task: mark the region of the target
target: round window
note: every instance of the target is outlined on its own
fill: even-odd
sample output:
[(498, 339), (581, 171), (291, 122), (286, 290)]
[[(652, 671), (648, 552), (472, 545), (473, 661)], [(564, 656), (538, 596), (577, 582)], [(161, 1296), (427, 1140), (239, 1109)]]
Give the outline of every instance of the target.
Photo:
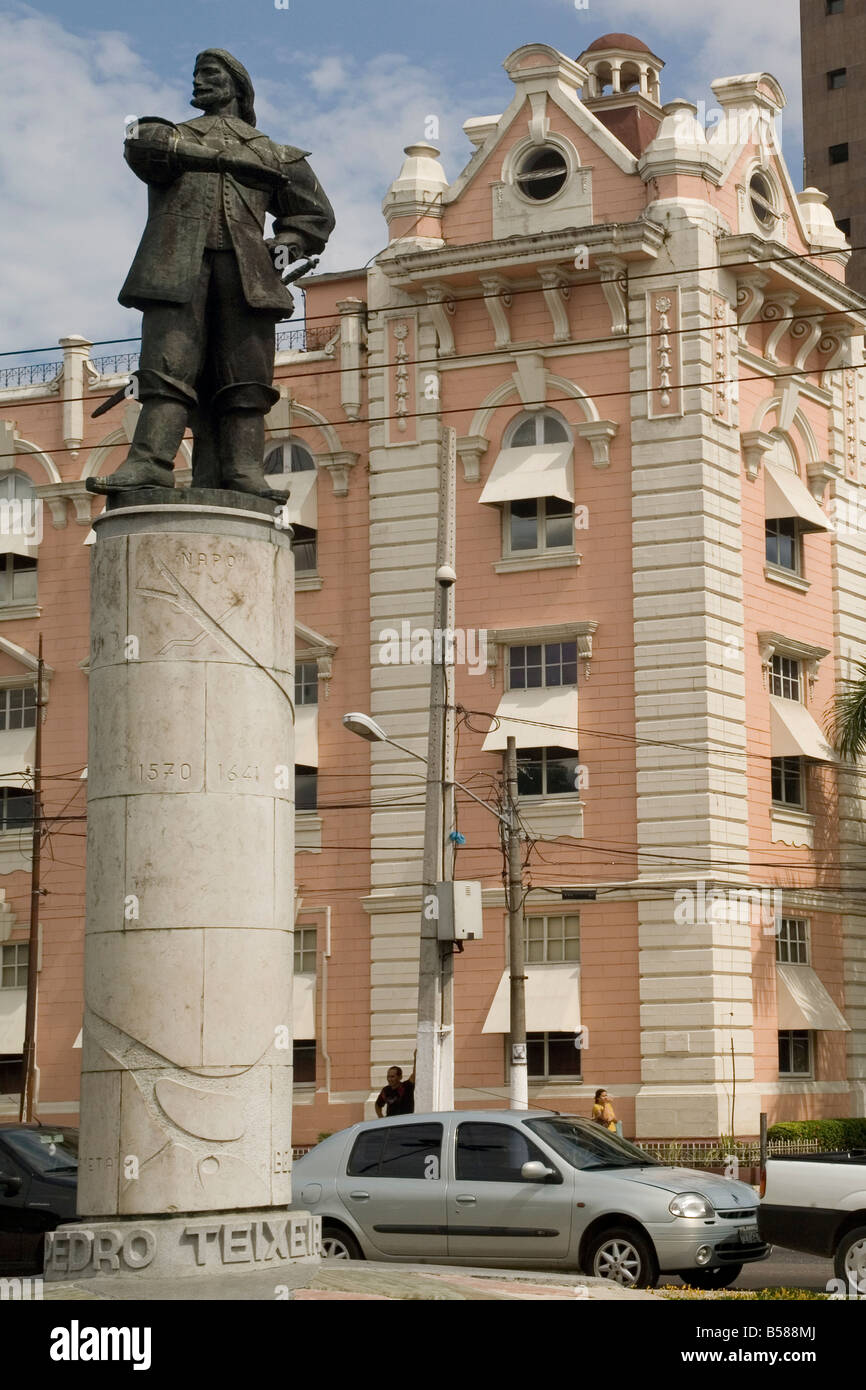
[(531, 151), (524, 159), (517, 174), (517, 185), (524, 194), (535, 201), (542, 201), (554, 197), (564, 186), (568, 173), (568, 165), (562, 153), (553, 147), (544, 147)]
[(755, 172), (751, 178), (749, 186), (751, 207), (753, 214), (760, 225), (766, 228), (772, 227), (777, 217), (771, 185), (765, 175), (760, 172)]

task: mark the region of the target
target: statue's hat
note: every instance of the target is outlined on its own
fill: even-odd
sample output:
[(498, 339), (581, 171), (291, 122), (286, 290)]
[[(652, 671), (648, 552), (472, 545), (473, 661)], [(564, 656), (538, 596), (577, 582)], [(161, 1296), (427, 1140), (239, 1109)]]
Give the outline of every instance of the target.
[(228, 51), (218, 48), (210, 48), (199, 53), (196, 58), (196, 64), (205, 57), (217, 58), (230, 72), (237, 86), (240, 118), (252, 127), (256, 125), (254, 102), (255, 95), (252, 81), (245, 67)]

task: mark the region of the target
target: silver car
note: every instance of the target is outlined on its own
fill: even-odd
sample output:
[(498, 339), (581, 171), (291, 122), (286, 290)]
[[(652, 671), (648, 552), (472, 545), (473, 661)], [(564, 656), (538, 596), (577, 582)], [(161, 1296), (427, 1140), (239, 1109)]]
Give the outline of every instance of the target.
[(744, 1264), (765, 1258), (771, 1249), (759, 1237), (756, 1221), (757, 1196), (747, 1184), (704, 1173), (662, 1165), (625, 1140), (582, 1118), (541, 1111), (464, 1111), (402, 1116), (356, 1125), (324, 1140), (294, 1165), (293, 1199), (322, 1217), (325, 1255), (337, 1258), (576, 1270), (632, 1287), (653, 1287), (660, 1272), (680, 1274), (689, 1284), (705, 1289), (723, 1289), (737, 1278)]

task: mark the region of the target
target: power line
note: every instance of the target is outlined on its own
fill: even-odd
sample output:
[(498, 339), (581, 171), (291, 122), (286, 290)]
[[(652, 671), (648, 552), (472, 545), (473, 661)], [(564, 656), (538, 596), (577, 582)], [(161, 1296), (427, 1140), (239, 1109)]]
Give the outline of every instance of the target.
[[(659, 337), (658, 329), (643, 332), (585, 338), (571, 338), (555, 342), (551, 346), (559, 349), (571, 347), (580, 348), (611, 345), (624, 350), (631, 344)], [(773, 327), (781, 323), (791, 323), (826, 318), (828, 311), (824, 309), (783, 315), (772, 319), (756, 319), (745, 326), (763, 325)], [(737, 331), (743, 325), (736, 319), (728, 322), (708, 324), (706, 328), (694, 327), (669, 328), (665, 331), (668, 337), (680, 336), (725, 330)], [(293, 382), (310, 378), (317, 381), (344, 374), (346, 369), (340, 366), (324, 370), (315, 369), (305, 372), (292, 371), (288, 378), (274, 376), (274, 380), (289, 380)], [(442, 359), (438, 354), (432, 357), (403, 358), (403, 365), (438, 367)], [(493, 348), (466, 354), (467, 361), (474, 363), (490, 357), (502, 357), (503, 348)], [(100, 388), (108, 391), (108, 387), (101, 388), (97, 385), (86, 396), (62, 398), (64, 404), (96, 402)], [(522, 348), (512, 344), (508, 349), (509, 357), (516, 359), (525, 355), (537, 354), (538, 347)], [(33, 408), (44, 406), (44, 396), (38, 399), (16, 402), (16, 408)], [(831, 368), (815, 366), (809, 369), (801, 369), (805, 375), (820, 375)], [(393, 363), (383, 363), (381, 370), (388, 370)], [(326, 421), (330, 425), (344, 422)], [(129, 369), (130, 380), (135, 369)], [(827, 334), (832, 336), (832, 328), (828, 328)], [(317, 428), (307, 424), (306, 428)], [(538, 288), (534, 293), (542, 293)], [(853, 368), (853, 364), (844, 364)], [(773, 376), (782, 374), (773, 372)], [(294, 364), (279, 364), (285, 366)]]
[[(788, 252), (778, 255), (725, 264), (716, 262), (695, 266), (689, 265), (679, 272), (693, 274), (709, 271), (735, 272), (742, 269), (752, 270), (759, 267), (796, 261), (805, 262), (824, 259), (840, 251), (852, 253), (866, 249), (866, 245), (850, 245), (842, 248), (825, 248), (809, 252)], [(631, 274), (629, 264), (625, 263), (620, 277), (603, 277), (576, 281), (570, 286), (577, 289), (610, 283), (611, 278), (626, 279), (629, 284), (646, 280), (670, 277), (676, 270), (668, 269)], [(56, 351), (58, 343), (47, 346), (0, 351), (0, 356), (25, 355)], [(141, 341), (141, 335), (132, 337), (95, 340), (90, 346), (104, 346)], [(367, 317), (392, 313), (400, 306), (389, 305), (381, 308), (364, 308)], [(313, 315), (307, 314), (297, 322), (335, 321), (332, 313)], [(497, 296), (482, 293), (454, 299), (460, 303), (474, 302)], [(540, 286), (528, 286), (508, 291), (513, 295), (540, 292)], [(825, 272), (838, 287), (851, 293), (855, 293), (843, 280), (839, 281)], [(576, 246), (582, 245), (579, 240), (579, 233), (590, 229), (574, 228)], [(354, 277), (350, 271), (343, 274), (346, 279), (358, 278), (367, 267), (363, 267)], [(313, 283), (304, 289), (305, 295), (316, 288), (315, 281), (318, 277), (311, 276)], [(593, 231), (597, 226), (610, 225), (618, 226), (631, 224), (591, 224)], [(866, 312), (866, 305), (861, 309), (854, 309), (849, 312)], [(427, 307), (425, 303), (403, 307)], [(601, 250), (601, 256), (616, 255)], [(278, 322), (291, 323), (291, 318)]]

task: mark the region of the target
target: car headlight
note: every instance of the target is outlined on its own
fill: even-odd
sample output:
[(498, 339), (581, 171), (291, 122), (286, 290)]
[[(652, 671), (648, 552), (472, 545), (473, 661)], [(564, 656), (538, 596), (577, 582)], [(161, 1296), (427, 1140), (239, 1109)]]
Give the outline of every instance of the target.
[(688, 1218), (713, 1218), (714, 1210), (710, 1202), (702, 1194), (695, 1192), (684, 1192), (676, 1195), (669, 1204), (669, 1210), (674, 1216)]

